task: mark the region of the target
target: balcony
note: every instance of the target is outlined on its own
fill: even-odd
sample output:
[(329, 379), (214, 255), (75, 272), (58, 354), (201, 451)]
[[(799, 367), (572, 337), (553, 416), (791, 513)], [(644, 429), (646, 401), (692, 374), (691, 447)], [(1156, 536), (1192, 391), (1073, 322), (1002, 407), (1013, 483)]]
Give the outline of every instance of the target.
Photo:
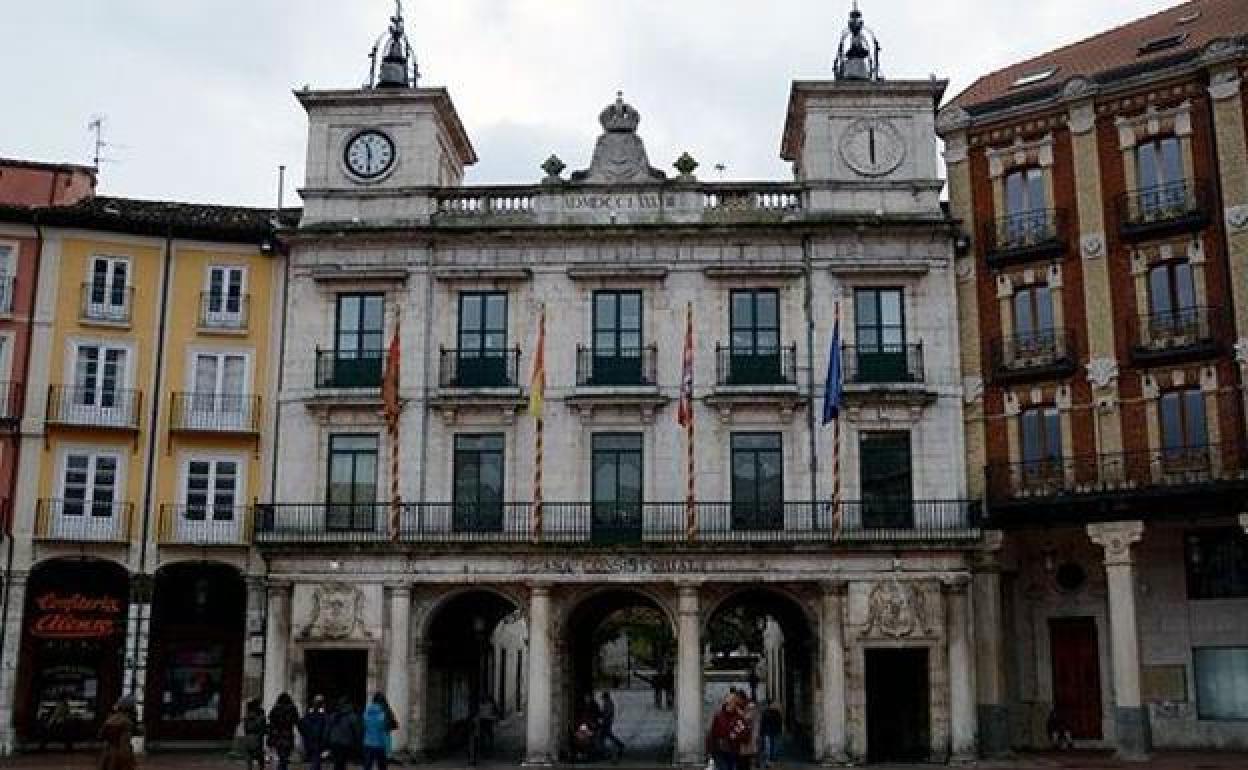
[(170, 427), (171, 432), (218, 434), (258, 434), (260, 430), (261, 409), (259, 396), (209, 393), (173, 393), (171, 404)]
[(246, 331), (249, 325), (250, 295), (245, 294), (232, 296), (211, 292), (202, 292), (200, 296), (198, 322), (198, 329), (204, 333), (241, 333)]
[(128, 326), (132, 319), (134, 287), (110, 287), (98, 284), (84, 283), (81, 288), (80, 321), (87, 323), (114, 326)]
[(1210, 220), (1210, 196), (1206, 185), (1188, 181), (1182, 181), (1130, 192), (1119, 196), (1116, 203), (1120, 231), (1123, 239), (1130, 241), (1196, 230), (1206, 227)]
[(252, 506), (223, 506), (209, 503), (204, 505), (162, 504), (157, 530), (157, 543), (163, 546), (175, 546), (182, 545), (199, 547), (222, 546), (246, 547), (251, 544)]
[(998, 463), (987, 468), (987, 491), (994, 527), (1032, 523), (1088, 521), (1114, 517), (1188, 516), (1196, 514), (1239, 513), (1248, 490), (1248, 444), (1231, 442), (1217, 445), (1075, 456), (1024, 463)]
[(521, 353), (519, 349), (443, 349), (440, 354), (439, 387), (446, 389), (519, 388), (519, 370)]
[(1045, 329), (1039, 331), (1017, 334), (992, 340), (989, 349), (992, 381), (1001, 384), (1068, 377), (1076, 371), (1078, 364), (1073, 330)]
[(0, 432), (10, 432), (16, 430), (20, 425), (23, 409), (24, 383), (0, 381)]
[(109, 543), (124, 544), (130, 541), (134, 509), (133, 504), (121, 502), (89, 502), (80, 500), (42, 499), (37, 502), (34, 540), (50, 542), (95, 543)]
[(15, 278), (12, 276), (0, 274), (0, 315), (7, 315), (12, 313), (14, 304)]
[(621, 348), (608, 354), (598, 353), (590, 347), (577, 346), (577, 386), (584, 388), (619, 387), (654, 387), (657, 382), (657, 345), (641, 348)]
[(1030, 261), (1056, 258), (1064, 255), (1067, 247), (1067, 213), (1061, 209), (1037, 209), (1009, 215), (985, 223), (982, 234), (988, 267), (1000, 267)]
[(325, 350), (317, 349), (316, 354), (316, 364), (315, 381), (317, 389), (340, 389), (349, 390), (380, 389), (384, 366), (385, 350)]
[(321, 504), (258, 505), (254, 541), (261, 546), (297, 546), (320, 544), (441, 544), (468, 547), (495, 544), (526, 545), (538, 550), (558, 550), (574, 546), (699, 547), (730, 547), (748, 544), (792, 545), (797, 544), (851, 544), (865, 546), (978, 540), (980, 517), (978, 502), (960, 500), (842, 502), (838, 510), (829, 502), (779, 502), (767, 507), (720, 502), (695, 503), (693, 512), (696, 519), (693, 538), (688, 537), (688, 508), (684, 502), (624, 504), (548, 502), (541, 505), (542, 528), (536, 539), (533, 532), (534, 506), (530, 503), (504, 503), (483, 506), (448, 503), (412, 503), (398, 505), (398, 537), (390, 530), (395, 508), (387, 503), (339, 505)]
[(854, 385), (916, 384), (924, 382), (924, 366), (922, 343), (910, 345), (843, 346), (844, 383)]
[(796, 386), (796, 344), (767, 351), (734, 348), (720, 344), (716, 349), (716, 381), (718, 385), (730, 387), (780, 386)]
[(46, 422), (50, 425), (57, 425), (135, 431), (139, 428), (142, 399), (141, 390), (94, 388), (76, 386), (54, 385), (49, 388)]
[(1147, 365), (1165, 362), (1174, 362), (1208, 357), (1220, 353), (1220, 338), (1225, 315), (1220, 308), (1204, 307), (1190, 307), (1139, 316), (1137, 337), (1132, 350), (1132, 357), (1136, 363)]

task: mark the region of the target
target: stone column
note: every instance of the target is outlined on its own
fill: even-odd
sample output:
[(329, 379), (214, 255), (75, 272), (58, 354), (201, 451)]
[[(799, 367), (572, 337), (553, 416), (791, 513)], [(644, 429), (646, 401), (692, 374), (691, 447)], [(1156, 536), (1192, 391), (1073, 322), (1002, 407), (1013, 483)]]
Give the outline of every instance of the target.
[(419, 641), (411, 654), (409, 670), (410, 699), (409, 712), (409, 731), (407, 741), (407, 753), (414, 761), (423, 761), (427, 757), (426, 738), (426, 694), (428, 683), (428, 647)]
[(1141, 697), (1138, 627), (1135, 603), (1135, 579), (1131, 547), (1142, 539), (1144, 525), (1140, 520), (1088, 524), (1087, 530), (1091, 540), (1104, 549), (1108, 585), (1112, 664), (1114, 684), (1117, 753), (1119, 757), (1133, 760), (1146, 758), (1151, 748), (1151, 732), (1148, 714)]
[(999, 531), (986, 531), (978, 554), (973, 579), (974, 631), (977, 652), (976, 685), (977, 691), (979, 738), (980, 749), (985, 756), (994, 757), (1009, 753), (1010, 747), (1009, 712), (1007, 704), (1003, 634), (1005, 621), (1003, 617), (1000, 554), (1004, 534)]
[(703, 671), (701, 653), (701, 627), (699, 585), (694, 584), (682, 584), (678, 586), (677, 670), (676, 707), (676, 765), (703, 765), (706, 755), (702, 731), (703, 691)]
[(965, 575), (958, 575), (942, 583), (946, 599), (946, 616), (950, 697), (951, 745), (950, 762), (956, 764), (973, 762), (977, 755), (976, 737), (977, 733), (971, 616), (969, 591), (970, 577)]
[(286, 581), (271, 580), (268, 584), (267, 608), (264, 655), (263, 704), (266, 709), (272, 706), (278, 695), (289, 689), (289, 676), (288, 655), (291, 632), (291, 596), (293, 585)]
[(8, 614), (5, 620), (5, 637), (0, 662), (0, 754), (10, 757), (16, 750), (16, 731), (14, 721), (17, 694), (16, 681), (20, 660), (21, 641), (23, 630), (23, 619), (26, 602), (25, 597), (28, 574), (16, 570), (9, 575), (9, 599)]
[(822, 738), (818, 759), (823, 765), (842, 765), (847, 763), (846, 742), (845, 652), (843, 626), (843, 605), (847, 584), (842, 581), (825, 582), (822, 587), (821, 630), (822, 659), (821, 664), (822, 698), (821, 708)]
[(411, 601), (411, 587), (405, 583), (387, 586), (389, 609), (389, 647), (385, 683), (385, 690), (391, 706), (398, 719), (399, 727), (393, 734), (393, 748), (396, 752), (405, 750), (408, 746), (409, 726), (407, 716), (410, 710), (409, 673), (408, 653), (410, 641)]
[(530, 625), (529, 660), (529, 685), (526, 716), (526, 765), (551, 765), (555, 758), (551, 719), (553, 706), (552, 687), (553, 670), (550, 586), (540, 584), (531, 586), (529, 620)]

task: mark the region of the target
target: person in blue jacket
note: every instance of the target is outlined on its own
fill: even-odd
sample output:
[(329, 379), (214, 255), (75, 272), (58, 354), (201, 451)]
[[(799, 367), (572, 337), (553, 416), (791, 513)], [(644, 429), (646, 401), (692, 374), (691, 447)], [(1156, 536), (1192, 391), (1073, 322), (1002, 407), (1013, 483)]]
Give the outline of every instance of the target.
[(364, 727), (363, 736), (363, 770), (387, 770), (387, 758), (390, 740), (389, 736), (394, 721), (384, 695), (377, 693), (364, 711), (363, 720)]

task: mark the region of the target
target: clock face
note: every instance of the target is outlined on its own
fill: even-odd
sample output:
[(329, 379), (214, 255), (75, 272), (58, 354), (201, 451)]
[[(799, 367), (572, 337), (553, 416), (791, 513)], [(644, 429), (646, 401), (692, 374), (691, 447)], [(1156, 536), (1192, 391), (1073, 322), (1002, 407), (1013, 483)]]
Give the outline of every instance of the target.
[(374, 130), (366, 130), (355, 135), (346, 145), (344, 159), (349, 170), (358, 177), (368, 179), (379, 177), (391, 168), (396, 158), (394, 142), (384, 133)]
[(905, 143), (901, 133), (893, 123), (880, 118), (868, 118), (859, 120), (850, 125), (842, 137), (840, 147), (842, 158), (851, 169), (861, 176), (882, 176), (890, 173), (900, 166), (905, 156)]

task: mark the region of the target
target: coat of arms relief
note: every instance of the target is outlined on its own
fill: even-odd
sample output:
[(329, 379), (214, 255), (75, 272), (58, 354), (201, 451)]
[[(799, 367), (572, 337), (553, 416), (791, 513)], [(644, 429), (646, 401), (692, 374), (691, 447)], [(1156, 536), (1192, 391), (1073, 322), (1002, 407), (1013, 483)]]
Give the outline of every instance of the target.
[(867, 616), (862, 635), (897, 639), (926, 635), (929, 631), (926, 598), (919, 586), (894, 580), (886, 580), (876, 584), (869, 593), (867, 604)]
[(330, 583), (315, 587), (311, 593), (310, 603), (305, 622), (296, 634), (296, 638), (328, 640), (369, 639), (373, 637), (365, 618), (367, 603), (366, 595), (358, 586), (342, 583)]

